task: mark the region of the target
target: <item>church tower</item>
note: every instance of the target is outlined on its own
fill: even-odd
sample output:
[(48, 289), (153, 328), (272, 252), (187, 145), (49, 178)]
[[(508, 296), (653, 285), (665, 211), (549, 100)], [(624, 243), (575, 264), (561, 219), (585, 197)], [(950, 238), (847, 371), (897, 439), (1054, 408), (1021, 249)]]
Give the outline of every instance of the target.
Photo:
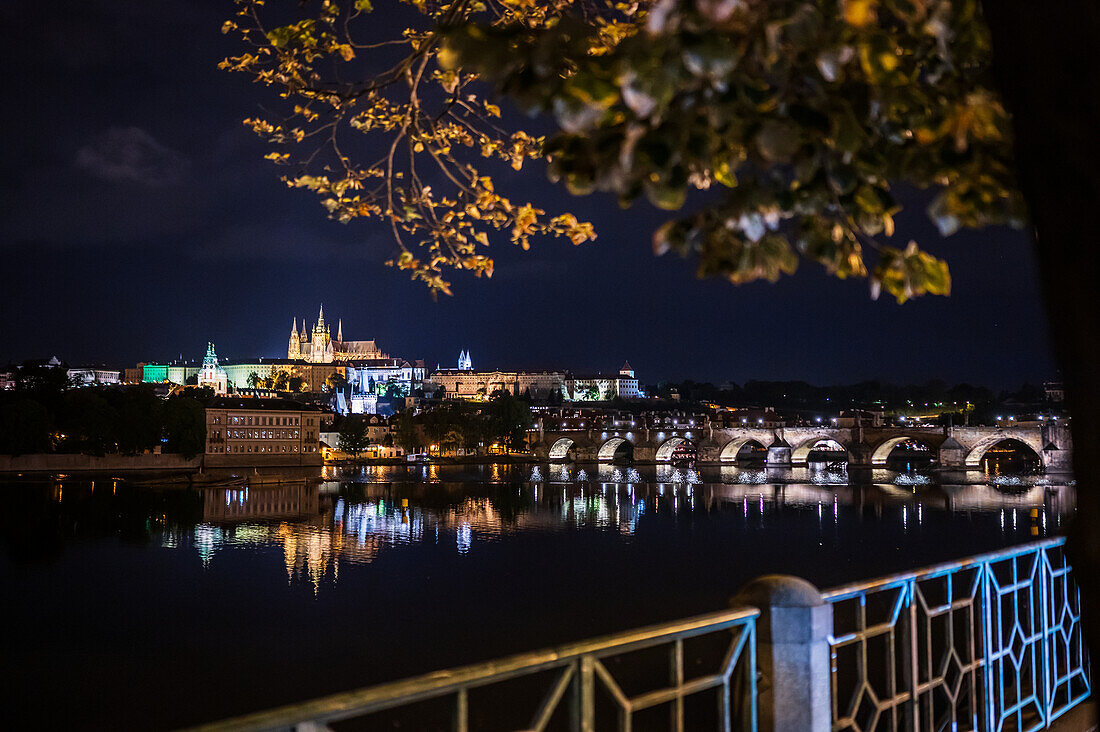
[[(289, 340), (287, 359), (302, 359), (301, 346), (301, 342), (297, 327), (297, 317), (292, 320), (292, 329)], [(303, 328), (306, 326), (303, 322)]]
[(457, 369), (460, 370), (464, 370), (468, 371), (473, 369), (471, 357), (468, 350), (464, 350), (460, 352)]
[(215, 352), (213, 343), (208, 342), (207, 352), (204, 358), (202, 367), (197, 378), (197, 384), (201, 387), (205, 386), (213, 389), (216, 394), (223, 395), (227, 393), (228, 387), (227, 372), (220, 367)]
[(309, 361), (315, 363), (331, 363), (334, 359), (334, 349), (329, 328), (325, 325), (322, 304), (319, 311), (318, 321), (313, 327)]

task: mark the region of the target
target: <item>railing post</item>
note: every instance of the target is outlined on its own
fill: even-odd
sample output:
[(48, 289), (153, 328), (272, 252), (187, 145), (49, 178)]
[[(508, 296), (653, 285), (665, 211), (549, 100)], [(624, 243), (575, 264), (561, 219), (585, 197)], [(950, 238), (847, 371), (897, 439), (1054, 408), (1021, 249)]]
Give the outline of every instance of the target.
[(594, 659), (588, 655), (583, 655), (577, 661), (577, 667), (574, 676), (571, 710), (571, 731), (576, 732), (595, 732), (595, 686)]
[(752, 605), (761, 610), (757, 632), (757, 660), (760, 677), (757, 696), (759, 729), (763, 732), (828, 732), (831, 728), (831, 686), (829, 637), (832, 631), (832, 610), (816, 587), (802, 579), (783, 575), (768, 575), (752, 580), (733, 599), (734, 606)]
[(1051, 693), (1052, 687), (1051, 678), (1049, 638), (1050, 621), (1048, 603), (1048, 598), (1051, 591), (1051, 578), (1048, 573), (1049, 562), (1046, 548), (1038, 548), (1037, 557), (1039, 580), (1038, 601), (1040, 605), (1040, 622), (1041, 630), (1040, 651), (1042, 655), (1041, 674), (1042, 693), (1041, 698), (1044, 726), (1049, 727), (1051, 723), (1051, 712), (1052, 706)]
[[(920, 730), (920, 701), (918, 693), (920, 674), (919, 660), (921, 656), (919, 646), (919, 635), (917, 625), (917, 581), (913, 579), (906, 584), (906, 607), (904, 611), (904, 618), (899, 618), (899, 628), (901, 635), (901, 647), (907, 655), (902, 666), (902, 682), (910, 698), (908, 713), (903, 716), (903, 728), (911, 730)], [(931, 641), (926, 638), (926, 643)]]
[(981, 565), (981, 575), (980, 598), (981, 606), (982, 650), (985, 660), (983, 672), (984, 684), (984, 690), (985, 720), (984, 729), (990, 732), (996, 729), (996, 722), (999, 715), (995, 714), (997, 698), (994, 692), (993, 635), (993, 613), (991, 601), (991, 586), (990, 575), (993, 570), (989, 561), (984, 561)]

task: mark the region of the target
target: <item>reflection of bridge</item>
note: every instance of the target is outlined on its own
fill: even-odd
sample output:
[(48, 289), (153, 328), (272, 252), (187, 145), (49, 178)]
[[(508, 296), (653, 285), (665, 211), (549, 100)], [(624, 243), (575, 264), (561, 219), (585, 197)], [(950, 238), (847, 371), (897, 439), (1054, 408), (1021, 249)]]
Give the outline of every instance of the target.
[(1046, 472), (1069, 472), (1071, 468), (1072, 445), (1068, 426), (1051, 423), (1034, 426), (1000, 427), (865, 427), (842, 428), (818, 427), (747, 428), (716, 427), (706, 421), (698, 427), (615, 429), (544, 430), (541, 419), (532, 449), (537, 458), (554, 461), (609, 462), (628, 453), (636, 463), (670, 463), (677, 448), (694, 447), (699, 464), (736, 463), (743, 447), (754, 445), (767, 450), (767, 465), (779, 467), (806, 464), (811, 451), (820, 444), (839, 445), (847, 454), (849, 465), (855, 467), (883, 466), (892, 451), (903, 443), (915, 443), (926, 448), (942, 468), (977, 469), (989, 448), (1007, 440), (1015, 440), (1030, 448)]

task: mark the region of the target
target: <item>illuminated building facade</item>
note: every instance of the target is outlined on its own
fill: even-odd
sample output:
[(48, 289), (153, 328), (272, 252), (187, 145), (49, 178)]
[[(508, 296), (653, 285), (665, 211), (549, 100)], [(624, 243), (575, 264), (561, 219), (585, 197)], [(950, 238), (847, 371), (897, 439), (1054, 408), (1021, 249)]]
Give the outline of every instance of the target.
[(67, 374), (70, 382), (75, 386), (113, 385), (121, 382), (121, 371), (100, 367), (79, 367), (68, 369)]
[(400, 359), (385, 358), (348, 363), (344, 370), (351, 393), (347, 411), (356, 414), (377, 414), (378, 398), (400, 398), (412, 396), (415, 391), (423, 387), (426, 375), (426, 371), (423, 361), (410, 362)]
[(437, 370), (430, 376), (428, 388), (435, 390), (442, 388), (444, 397), (476, 400), (488, 398), (495, 391), (505, 390), (516, 395), (523, 395), (528, 392), (533, 399), (544, 399), (555, 393), (562, 393), (565, 380), (565, 373), (557, 371), (479, 371), (459, 368)]
[(228, 390), (228, 379), (226, 371), (219, 366), (217, 357), (215, 353), (213, 343), (208, 343), (207, 351), (202, 366), (197, 375), (197, 386), (210, 388), (218, 395), (225, 395)]
[[(220, 397), (212, 400), (206, 407), (206, 465), (246, 463), (250, 465), (291, 465), (320, 463), (320, 432), (328, 425), (330, 416), (317, 407), (278, 399), (263, 399), (232, 397)], [(223, 456), (231, 459), (224, 461), (211, 461), (210, 456)]]
[(561, 371), (530, 371), (474, 370), (469, 350), (463, 350), (459, 356), (457, 368), (437, 370), (430, 375), (425, 391), (443, 389), (443, 396), (475, 400), (488, 398), (496, 391), (504, 390), (518, 396), (528, 395), (533, 399), (542, 400), (559, 393), (565, 401), (602, 401), (615, 398), (634, 399), (644, 397), (632, 366), (625, 362), (617, 375), (575, 375)]
[(338, 320), (338, 330), (335, 340), (331, 336), (330, 327), (325, 323), (322, 305), (316, 322), (311, 328), (304, 317), (302, 321), (302, 330), (298, 331), (297, 318), (293, 319), (287, 354), (288, 360), (299, 360), (311, 363), (327, 363), (365, 360), (382, 360), (390, 358), (379, 349), (374, 341), (345, 341), (342, 332), (342, 320)]
[[(176, 363), (167, 364), (161, 363), (143, 363), (138, 366), (141, 370), (141, 381), (147, 383), (169, 383), (183, 385), (192, 377), (197, 377), (200, 367), (194, 364)], [(126, 369), (128, 378), (135, 370)]]
[(643, 398), (644, 394), (639, 387), (633, 368), (626, 361), (617, 375), (579, 375), (569, 374), (565, 381), (565, 399), (571, 401), (605, 401), (616, 398), (631, 399)]

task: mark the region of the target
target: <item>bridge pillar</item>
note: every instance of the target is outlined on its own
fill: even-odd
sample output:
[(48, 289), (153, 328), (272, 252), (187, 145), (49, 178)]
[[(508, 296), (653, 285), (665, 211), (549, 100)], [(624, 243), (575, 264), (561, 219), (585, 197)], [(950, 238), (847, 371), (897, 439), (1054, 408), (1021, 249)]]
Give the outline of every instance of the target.
[(797, 577), (782, 575), (766, 575), (753, 580), (739, 591), (731, 603), (734, 607), (749, 605), (761, 610), (757, 628), (758, 690), (758, 727), (761, 732), (828, 732), (831, 728), (831, 682), (829, 638), (833, 628), (832, 609), (815, 586)]
[(792, 464), (792, 448), (785, 440), (780, 437), (776, 436), (772, 444), (768, 446), (768, 453), (766, 461), (767, 467), (790, 467)]
[(1045, 472), (1062, 473), (1072, 472), (1072, 442), (1071, 433), (1068, 425), (1051, 422), (1040, 427), (1043, 449), (1040, 455)]
[(938, 458), (939, 468), (944, 469), (966, 470), (966, 458), (968, 450), (949, 433), (948, 437), (940, 446)]
[(849, 463), (849, 470), (853, 467), (872, 467), (873, 463), (873, 448), (864, 441), (850, 443), (847, 448)]

